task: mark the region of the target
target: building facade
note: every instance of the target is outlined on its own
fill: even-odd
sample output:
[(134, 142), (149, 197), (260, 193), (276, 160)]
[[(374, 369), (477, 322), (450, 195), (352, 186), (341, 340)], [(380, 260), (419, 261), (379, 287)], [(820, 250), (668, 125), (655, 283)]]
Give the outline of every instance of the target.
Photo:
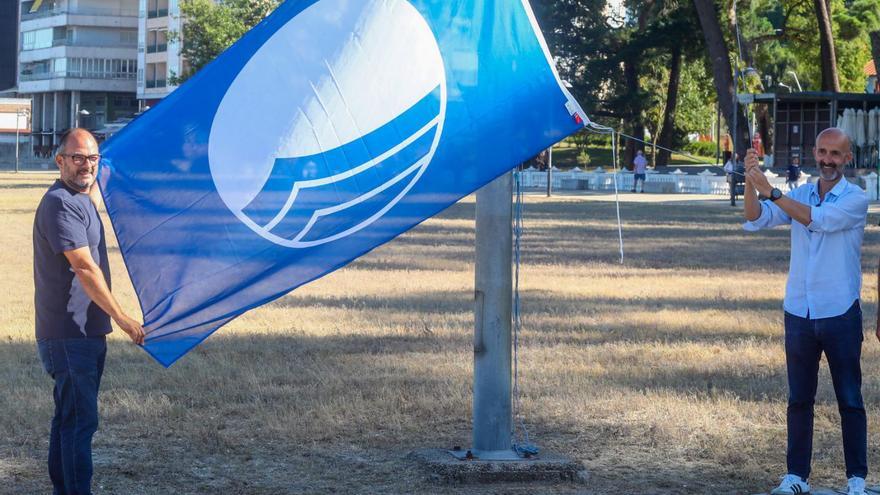
[[(22, 98), (8, 98), (0, 97), (0, 170), (15, 168), (18, 169), (19, 162), (29, 156), (30, 140), (30, 100)], [(15, 153), (17, 148), (19, 152)]]
[(20, 48), (18, 66), (18, 89), (20, 96), (32, 99), (33, 151), (39, 156), (48, 156), (57, 144), (59, 136), (67, 129), (78, 125), (90, 129), (97, 129), (115, 120), (132, 116), (137, 110), (138, 0), (23, 0), (20, 5)]
[(180, 17), (178, 0), (139, 0), (138, 45), (138, 62), (137, 97), (140, 102), (141, 109), (154, 105), (177, 87), (171, 84), (173, 76), (180, 76), (185, 69), (184, 62), (180, 56), (179, 42), (168, 33), (180, 33)]
[(0, 0), (0, 91), (6, 90), (15, 86), (16, 82), (18, 47), (18, 16), (19, 0)]

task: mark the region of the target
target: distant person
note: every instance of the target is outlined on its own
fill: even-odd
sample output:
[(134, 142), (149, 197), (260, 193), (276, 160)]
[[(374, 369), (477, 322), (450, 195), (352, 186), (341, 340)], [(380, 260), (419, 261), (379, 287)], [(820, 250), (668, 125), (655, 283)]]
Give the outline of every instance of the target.
[(640, 180), (641, 182), (641, 193), (644, 193), (644, 185), (646, 177), (647, 160), (640, 149), (633, 161), (634, 178), (633, 187), (631, 192), (635, 193)]
[(55, 158), (61, 176), (46, 192), (37, 208), (33, 229), (35, 304), (35, 329), (38, 351), (45, 370), (53, 377), (55, 413), (51, 423), (48, 459), (48, 470), (55, 494), (91, 495), (92, 461), (91, 442), (98, 425), (98, 391), (104, 367), (106, 352), (105, 336), (111, 332), (111, 318), (139, 346), (145, 337), (142, 325), (124, 313), (110, 291), (110, 274), (103, 226), (97, 210), (101, 195), (95, 182), (100, 156), (95, 138), (86, 130), (74, 129), (62, 136)]
[[(862, 312), (860, 308), (861, 266), (860, 254), (866, 220), (868, 202), (864, 191), (843, 178), (844, 168), (852, 158), (850, 141), (840, 129), (828, 128), (817, 136), (814, 155), (820, 174), (818, 184), (807, 183), (785, 194), (771, 185), (759, 166), (756, 150), (749, 150), (746, 159), (745, 230), (751, 231), (783, 225), (791, 225), (791, 261), (784, 302), (785, 349), (789, 392), (787, 412), (787, 473), (772, 494), (791, 495), (810, 492), (808, 479), (811, 470), (814, 406), (821, 354), (825, 354), (833, 383), (840, 416), (848, 490), (848, 495), (864, 495), (867, 470), (867, 423), (861, 388)], [(770, 199), (759, 202), (758, 193)]]
[(547, 149), (543, 150), (537, 155), (534, 158), (537, 170), (542, 171), (546, 170), (549, 159), (549, 153)]
[(797, 186), (797, 184), (800, 178), (801, 174), (799, 165), (795, 163), (791, 163), (788, 167), (787, 172), (787, 185), (790, 190), (794, 190)]
[(737, 172), (739, 158), (738, 154), (733, 153), (723, 167), (724, 172), (727, 174), (727, 182), (729, 185), (729, 189), (731, 206), (736, 206), (736, 193), (737, 185), (743, 182), (742, 176), (738, 175)]

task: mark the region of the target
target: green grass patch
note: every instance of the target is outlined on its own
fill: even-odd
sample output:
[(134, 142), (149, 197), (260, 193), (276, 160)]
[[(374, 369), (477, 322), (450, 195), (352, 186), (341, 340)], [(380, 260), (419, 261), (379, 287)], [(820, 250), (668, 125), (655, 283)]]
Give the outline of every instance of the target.
[[(586, 150), (590, 158), (590, 163), (585, 166), (577, 161), (579, 150), (575, 147), (564, 143), (553, 148), (553, 163), (556, 168), (568, 169), (577, 166), (581, 168), (587, 168), (591, 169), (600, 166), (606, 169), (613, 167), (612, 155), (612, 151), (610, 147), (595, 146), (587, 147)], [(694, 159), (684, 155), (677, 154), (673, 154), (668, 165), (677, 167), (692, 166), (705, 166), (705, 164), (715, 164), (715, 157), (697, 156), (702, 162), (697, 163)], [(649, 148), (647, 155), (649, 161), (649, 165), (653, 163)]]

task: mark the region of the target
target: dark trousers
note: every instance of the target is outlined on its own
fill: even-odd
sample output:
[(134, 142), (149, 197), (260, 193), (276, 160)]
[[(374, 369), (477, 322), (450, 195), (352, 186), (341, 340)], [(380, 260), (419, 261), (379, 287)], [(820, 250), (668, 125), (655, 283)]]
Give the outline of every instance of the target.
[(635, 192), (637, 188), (639, 182), (641, 182), (641, 191), (644, 192), (644, 186), (646, 178), (646, 174), (644, 173), (635, 173), (634, 176), (634, 180), (633, 185), (632, 192)]
[(53, 394), (55, 410), (51, 425), (48, 461), (49, 474), (53, 485), (55, 495), (91, 495), (92, 461), (91, 443), (98, 426), (97, 398), (106, 355), (106, 341), (104, 337), (49, 340), (38, 341), (38, 351), (45, 370), (52, 376), (55, 382)]
[(788, 472), (806, 479), (810, 475), (811, 463), (815, 397), (817, 388), (818, 370), (821, 354), (825, 353), (832, 379), (840, 416), (847, 478), (857, 476), (865, 478), (867, 474), (867, 430), (866, 415), (861, 392), (861, 377), (860, 360), (862, 340), (862, 313), (857, 300), (847, 312), (840, 316), (820, 319), (806, 319), (785, 312), (785, 345), (789, 392), (787, 415), (788, 434), (787, 461)]

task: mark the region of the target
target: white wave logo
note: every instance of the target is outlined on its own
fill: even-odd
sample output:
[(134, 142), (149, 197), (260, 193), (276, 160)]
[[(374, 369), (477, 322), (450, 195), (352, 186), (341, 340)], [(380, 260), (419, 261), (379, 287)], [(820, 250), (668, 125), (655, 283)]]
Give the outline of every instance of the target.
[(264, 238), (281, 245), (300, 248), (320, 245), (349, 235), (373, 223), (404, 197), (428, 167), (437, 148), (444, 121), (446, 105), (445, 71), (437, 41), (423, 16), (407, 0), (323, 0), (310, 6), (283, 26), (254, 54), (229, 87), (214, 117), (209, 140), (209, 164), (214, 183), (225, 204), (240, 220)]

